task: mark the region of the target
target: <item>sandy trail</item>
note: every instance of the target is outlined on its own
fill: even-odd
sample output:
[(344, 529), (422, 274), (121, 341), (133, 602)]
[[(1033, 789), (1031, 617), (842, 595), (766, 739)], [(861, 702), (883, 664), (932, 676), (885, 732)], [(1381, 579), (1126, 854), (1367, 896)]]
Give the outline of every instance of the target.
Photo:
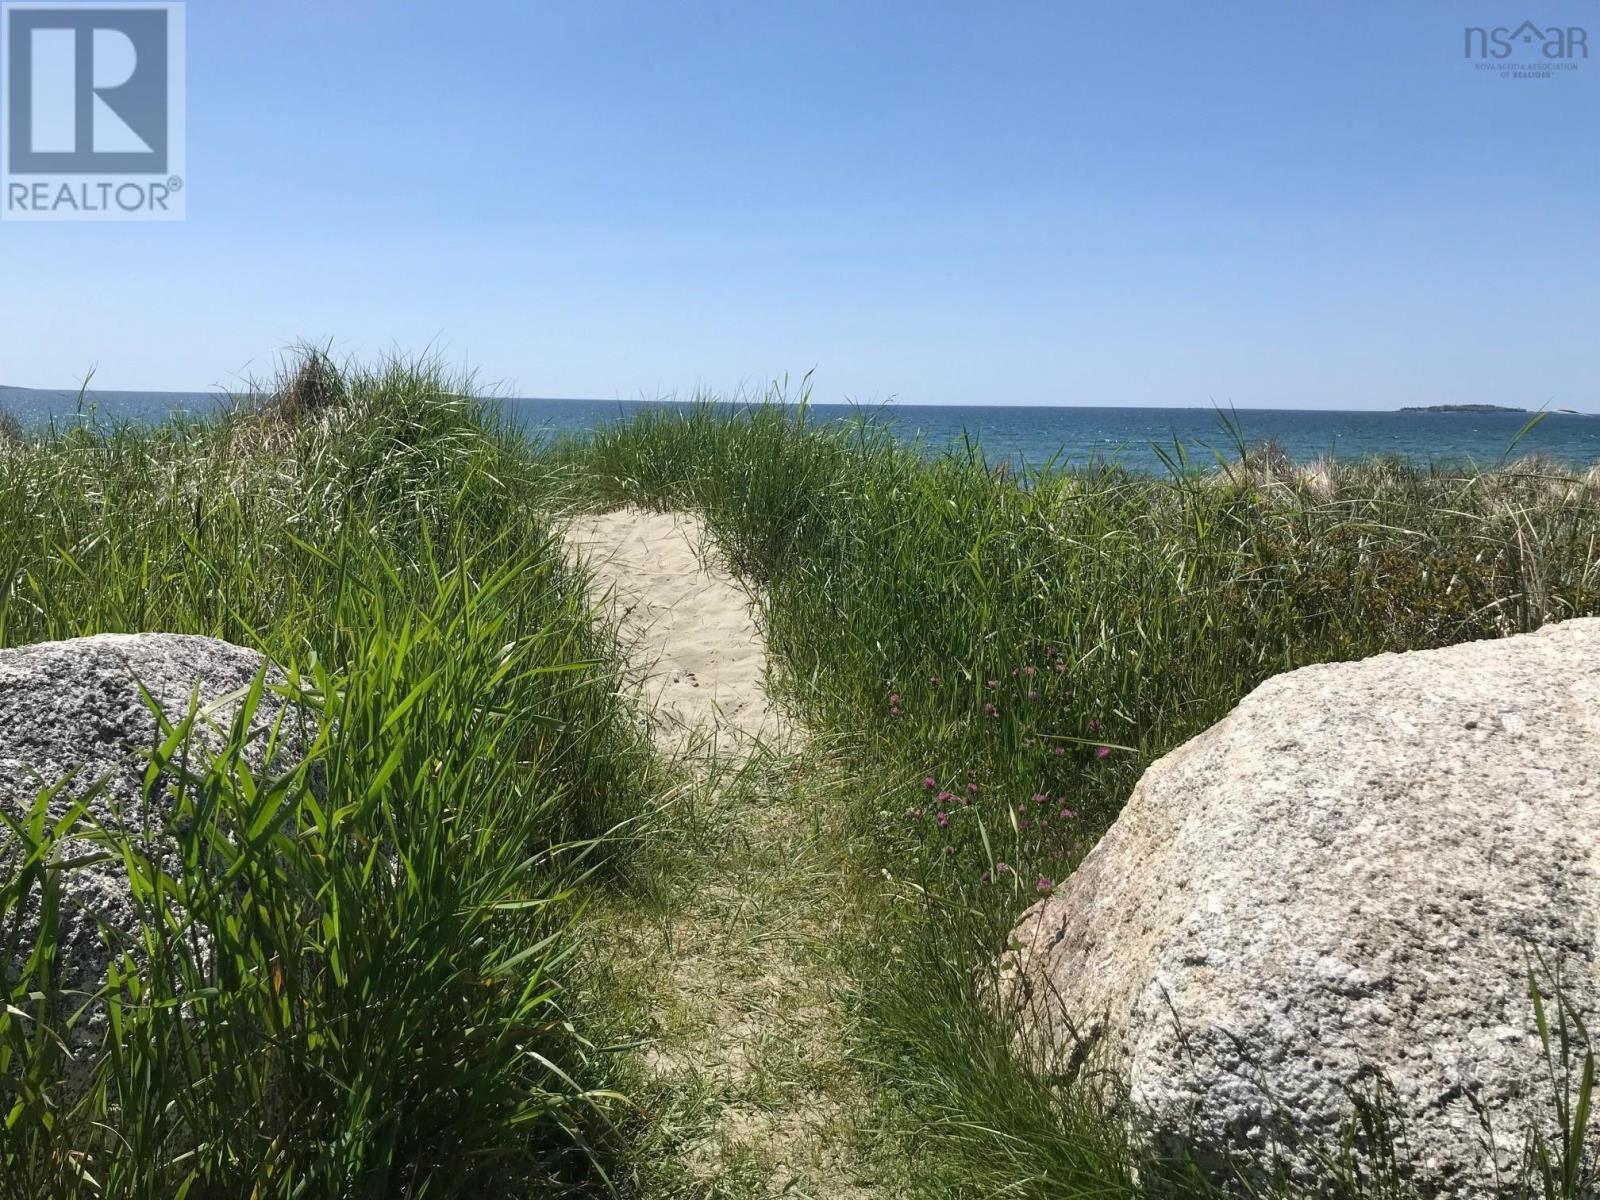
[(654, 714), (653, 728), (659, 746), (669, 752), (680, 751), (697, 733), (714, 735), (721, 748), (745, 754), (758, 742), (781, 744), (788, 734), (786, 722), (766, 698), (767, 655), (749, 597), (737, 580), (704, 554), (705, 533), (698, 517), (625, 508), (610, 513), (578, 517), (569, 525), (568, 542), (593, 570), (596, 583), (608, 594), (641, 691)]
[(594, 572), (594, 588), (608, 599), (652, 718), (653, 735), (663, 752), (695, 762), (697, 819), (684, 828), (667, 823), (660, 836), (673, 840), (672, 899), (659, 909), (624, 903), (597, 913), (603, 954), (615, 986), (641, 1004), (648, 1043), (640, 1061), (661, 1093), (645, 1101), (653, 1111), (669, 1113), (674, 1150), (651, 1168), (660, 1175), (643, 1195), (712, 1195), (729, 1200), (786, 1197), (849, 1200), (885, 1194), (879, 1173), (859, 1146), (863, 1104), (845, 1046), (840, 973), (831, 948), (844, 902), (838, 892), (843, 866), (815, 797), (807, 794), (807, 746), (766, 697), (767, 655), (747, 591), (706, 552), (702, 524), (696, 517), (627, 509), (573, 520), (567, 540)]

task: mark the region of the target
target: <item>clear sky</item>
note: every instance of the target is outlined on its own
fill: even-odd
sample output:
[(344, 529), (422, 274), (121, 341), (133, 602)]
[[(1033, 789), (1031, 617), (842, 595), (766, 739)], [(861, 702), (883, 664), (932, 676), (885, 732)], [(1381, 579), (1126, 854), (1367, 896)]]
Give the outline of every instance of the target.
[[(748, 0), (738, 3), (344, 0), (192, 0), (188, 7), (188, 221), (180, 224), (0, 224), (0, 383), (70, 386), (92, 367), (101, 388), (196, 389), (235, 385), (295, 338), (326, 339), (355, 355), (433, 347), (520, 395), (634, 398), (817, 371), (817, 398), (919, 402), (1373, 407), (1464, 401), (1600, 409), (1600, 4), (1595, 0), (1278, 0), (1238, 3)], [(1508, 81), (1463, 60), (1463, 26), (1517, 24), (1526, 18), (1589, 28), (1592, 58), (1562, 79)]]

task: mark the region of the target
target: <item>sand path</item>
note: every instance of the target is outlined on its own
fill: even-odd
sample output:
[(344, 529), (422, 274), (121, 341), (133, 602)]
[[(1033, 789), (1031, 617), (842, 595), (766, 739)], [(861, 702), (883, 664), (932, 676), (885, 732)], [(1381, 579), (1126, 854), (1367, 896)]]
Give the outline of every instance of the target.
[(662, 749), (676, 753), (697, 734), (714, 734), (723, 749), (746, 754), (759, 742), (781, 743), (788, 734), (786, 722), (766, 697), (767, 654), (748, 594), (735, 578), (702, 554), (706, 535), (697, 517), (629, 508), (577, 518), (569, 524), (568, 543), (584, 558), (608, 598), (648, 707), (653, 711), (653, 730)]
[(597, 910), (598, 941), (613, 993), (635, 1002), (645, 1044), (640, 1056), (656, 1142), (638, 1168), (642, 1196), (827, 1197), (841, 1200), (890, 1194), (862, 1139), (864, 1102), (848, 1056), (835, 941), (841, 916), (842, 849), (812, 788), (808, 747), (766, 697), (767, 655), (748, 592), (706, 552), (705, 531), (694, 517), (626, 509), (571, 521), (568, 543), (584, 560), (630, 654), (662, 753), (690, 763), (692, 801), (667, 817), (655, 839), (666, 867), (658, 901), (620, 900)]

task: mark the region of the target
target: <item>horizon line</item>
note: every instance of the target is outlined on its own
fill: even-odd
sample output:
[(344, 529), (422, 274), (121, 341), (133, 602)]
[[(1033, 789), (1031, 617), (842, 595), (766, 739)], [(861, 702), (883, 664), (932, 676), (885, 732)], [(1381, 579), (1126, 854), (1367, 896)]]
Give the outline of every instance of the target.
[[(1266, 404), (1241, 405), (1232, 403), (1123, 404), (1094, 402), (1027, 402), (913, 401), (892, 397), (886, 400), (864, 401), (847, 399), (807, 401), (813, 407), (868, 409), (904, 408), (943, 409), (1000, 409), (1259, 412), (1352, 413), (1392, 413), (1467, 406), (1489, 402), (1457, 402), (1417, 403), (1387, 407), (1342, 408), (1288, 407)], [(491, 392), (480, 397), (488, 402), (513, 403), (638, 404), (683, 405), (706, 401), (730, 405), (776, 403), (794, 406), (798, 401), (774, 401), (764, 396), (729, 397), (669, 396), (617, 398), (554, 396), (495, 395)], [(2, 392), (29, 392), (60, 396), (139, 396), (203, 397), (215, 401), (246, 393), (217, 388), (196, 390), (63, 387), (53, 389), (0, 383)], [(1491, 410), (1507, 414), (1600, 416), (1600, 411), (1547, 405), (1536, 408), (1506, 404)], [(1470, 409), (1459, 415), (1474, 415)]]

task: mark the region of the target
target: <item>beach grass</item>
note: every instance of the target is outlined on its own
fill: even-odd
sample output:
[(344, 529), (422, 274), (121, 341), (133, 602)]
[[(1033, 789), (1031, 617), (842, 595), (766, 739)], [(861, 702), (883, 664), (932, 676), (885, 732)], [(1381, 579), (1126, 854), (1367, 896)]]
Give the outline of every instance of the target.
[[(313, 355), (227, 417), (148, 428), (70, 427), (0, 445), (0, 646), (119, 630), (205, 634), (264, 651), (289, 674), (276, 688), (316, 733), (302, 759), (275, 771), (248, 766), (248, 707), (212, 755), (184, 754), (189, 713), (167, 712), (172, 735), (152, 750), (151, 786), (186, 779), (175, 831), (187, 866), (176, 873), (133, 833), (43, 820), (43, 800), (1, 834), (0, 938), (10, 951), (0, 1023), (0, 1195), (149, 1197), (546, 1195), (566, 1188), (601, 1191), (613, 1065), (569, 1003), (575, 948), (571, 934), (590, 877), (615, 869), (658, 768), (621, 694), (616, 652), (537, 504), (547, 485), (534, 458), (472, 398), (470, 385), (423, 361), (344, 371)], [(24, 910), (54, 912), (71, 869), (106, 854), (125, 862), (141, 923), (100, 995), (62, 995), (54, 941), (17, 946)], [(113, 1030), (96, 1052), (69, 1063), (62, 1035), (87, 1004), (110, 1010)]]
[[(185, 780), (178, 874), (124, 832), (45, 821), (43, 799), (1, 833), (0, 934), (9, 952), (0, 1020), (0, 1196), (766, 1196), (775, 1167), (739, 1145), (711, 1177), (683, 1150), (728, 1123), (728, 1095), (778, 1129), (798, 1096), (828, 1116), (796, 1145), (855, 1186), (920, 1197), (1304, 1195), (1260, 1161), (1221, 1179), (1139, 1143), (1114, 1086), (1053, 1077), (1023, 1056), (985, 999), (1017, 915), (1064, 877), (1111, 823), (1145, 765), (1216, 721), (1261, 680), (1302, 665), (1512, 634), (1600, 610), (1600, 473), (1514, 457), (1488, 472), (1387, 461), (1294, 463), (1268, 446), (1197, 464), (1171, 446), (1163, 477), (1105, 464), (1019, 473), (971, 445), (936, 455), (895, 442), (880, 425), (817, 423), (789, 402), (663, 408), (556, 445), (525, 441), (463, 380), (426, 361), (343, 367), (311, 347), (222, 417), (138, 428), (90, 424), (0, 434), (0, 647), (108, 631), (201, 633), (259, 649), (283, 667), (211, 753), (183, 759), (189, 713), (172, 713), (152, 764)], [(702, 512), (717, 549), (752, 585), (775, 666), (773, 688), (809, 731), (808, 748), (714, 793), (657, 759), (633, 710), (615, 639), (560, 550), (560, 512), (625, 504)], [(680, 933), (655, 945), (639, 932), (678, 928), (705, 949), (694, 970), (783, 971), (820, 999), (732, 1088), (666, 1086), (621, 1045), (640, 1046)], [(50, 912), (84, 844), (125, 863), (142, 917), (137, 946), (97, 997), (63, 996), (52, 939), (18, 946), (23, 911)], [(1576, 1198), (1595, 1185), (1595, 1145), (1584, 1129), (1588, 1038), (1558, 1001), (1544, 1014), (1564, 1143), (1529, 1142), (1518, 1194)], [(1329, 1147), (1329, 1197), (1415, 1196), (1405, 1142), (1378, 1105), (1353, 1112), (1348, 1143)], [(281, 767), (246, 744), (249, 709), (272, 701), (306, 726), (309, 749)], [(69, 1062), (60, 1035), (84, 1002), (114, 1011), (114, 1032), (87, 1065)], [(686, 989), (673, 1011), (683, 1027), (730, 1026)], [(830, 1044), (836, 999), (849, 1059)], [(792, 935), (775, 961), (768, 923)]]
[[(1066, 1085), (1018, 1058), (1008, 1032), (982, 1001), (1019, 913), (1060, 881), (1107, 828), (1147, 764), (1211, 725), (1264, 678), (1305, 665), (1512, 634), (1600, 610), (1600, 494), (1594, 473), (1512, 456), (1487, 472), (1382, 460), (1296, 465), (1271, 448), (1240, 445), (1236, 459), (1189, 463), (1181, 447), (1162, 448), (1171, 471), (1157, 477), (1106, 464), (1022, 474), (986, 460), (975, 444), (933, 456), (896, 442), (877, 424), (817, 422), (779, 393), (766, 402), (651, 410), (562, 447), (555, 456), (586, 474), (588, 502), (699, 510), (726, 556), (760, 591), (764, 626), (779, 669), (774, 685), (809, 728), (828, 737), (854, 786), (836, 799), (836, 816), (854, 841), (867, 899), (855, 938), (853, 1001), (859, 1061), (868, 1066), (923, 1164), (915, 1194), (973, 1196), (1193, 1195), (1224, 1183), (1181, 1162), (1160, 1162), (1130, 1140), (1114, 1088)], [(1353, 1108), (1349, 1145), (1328, 1147), (1332, 1195), (1407, 1195), (1414, 1169), (1395, 1130)], [(1271, 1163), (1242, 1163), (1231, 1185), (1289, 1195)], [(1594, 1179), (1595, 1145), (1577, 1134), (1584, 1179)], [(1523, 1182), (1545, 1195), (1533, 1144)], [(1550, 1195), (1583, 1195), (1570, 1181)]]

